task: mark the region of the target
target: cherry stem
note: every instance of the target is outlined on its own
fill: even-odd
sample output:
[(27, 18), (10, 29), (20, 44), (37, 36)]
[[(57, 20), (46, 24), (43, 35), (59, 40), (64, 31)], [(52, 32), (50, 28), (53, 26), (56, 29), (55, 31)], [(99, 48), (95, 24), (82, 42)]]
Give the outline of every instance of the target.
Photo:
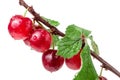
[(99, 76), (102, 76), (103, 68), (102, 66), (101, 69)]
[[(24, 1), (25, 0), (19, 0), (19, 4), (22, 6), (23, 6), (27, 9), (29, 7), (28, 11), (34, 16), (35, 20), (39, 21), (51, 29), (52, 33), (53, 34), (58, 35), (63, 37), (66, 35), (60, 31), (55, 27), (51, 25), (45, 20), (36, 12), (35, 11), (33, 8), (33, 7), (28, 6)], [(117, 70), (107, 62), (94, 52), (91, 50), (91, 55), (95, 58), (104, 65), (102, 67), (108, 70), (109, 70), (115, 74), (119, 77), (120, 77), (120, 72)]]
[[(55, 48), (55, 43), (56, 42), (52, 41), (52, 45), (53, 51)], [(51, 32), (52, 39), (53, 41), (53, 36), (54, 36)]]
[(25, 17), (28, 11), (29, 7), (27, 8), (26, 9), (23, 16)]

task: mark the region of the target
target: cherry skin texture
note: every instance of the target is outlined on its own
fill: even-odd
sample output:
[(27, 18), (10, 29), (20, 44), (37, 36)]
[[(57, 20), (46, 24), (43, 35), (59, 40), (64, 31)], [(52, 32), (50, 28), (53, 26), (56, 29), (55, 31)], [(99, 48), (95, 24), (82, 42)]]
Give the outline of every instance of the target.
[(51, 72), (54, 72), (60, 69), (62, 66), (64, 62), (64, 58), (56, 55), (57, 50), (53, 50), (49, 49), (49, 50), (44, 53), (43, 52), (42, 58), (42, 62), (45, 69)]
[(100, 75), (99, 80), (107, 80), (105, 77), (101, 76)]
[(31, 19), (28, 18), (21, 15), (17, 15), (13, 16), (10, 20), (10, 21), (8, 25), (8, 30), (10, 35), (16, 40), (24, 39), (27, 38), (32, 29), (32, 23)]
[(80, 53), (77, 54), (72, 57), (73, 58), (65, 59), (65, 64), (66, 62), (67, 67), (73, 70), (77, 70), (80, 69), (81, 65), (81, 62)]
[(49, 32), (43, 29), (38, 29), (34, 31), (30, 37), (30, 44), (31, 48), (39, 52), (44, 52), (48, 50), (50, 48), (52, 40), (51, 36)]

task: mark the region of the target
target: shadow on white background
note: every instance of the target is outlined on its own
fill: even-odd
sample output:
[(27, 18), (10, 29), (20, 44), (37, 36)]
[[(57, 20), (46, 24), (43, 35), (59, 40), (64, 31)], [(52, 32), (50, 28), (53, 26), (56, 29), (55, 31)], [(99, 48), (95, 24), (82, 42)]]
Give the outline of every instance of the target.
[[(57, 28), (64, 32), (67, 25), (71, 24), (75, 24), (81, 27), (83, 27), (92, 31), (92, 34), (99, 47), (100, 51), (100, 56), (110, 63), (111, 64), (117, 69), (120, 71), (120, 62), (119, 64), (120, 56), (120, 28), (119, 30), (120, 24), (120, 1), (118, 0), (33, 0), (25, 0), (28, 4), (32, 5), (38, 13), (43, 16), (60, 21), (61, 25)], [(0, 11), (1, 9), (0, 18), (0, 68), (0, 80), (72, 80), (74, 76), (78, 71), (73, 71), (69, 69), (64, 65), (59, 71), (52, 73), (52, 74), (44, 69), (42, 65), (41, 58), (42, 53), (38, 53), (32, 50), (23, 43), (23, 41), (16, 41), (10, 37), (9, 33), (8, 35), (7, 26), (11, 17), (16, 14), (23, 14), (25, 10), (23, 7), (18, 4), (18, 0), (3, 0), (1, 1), (0, 2)], [(108, 80), (120, 80), (120, 78), (115, 75), (109, 71), (103, 71), (103, 76), (107, 77)], [(97, 71), (99, 75), (100, 70), (100, 66), (101, 64), (95, 59), (94, 58), (94, 63)], [(31, 18), (33, 17), (28, 13), (27, 15)]]

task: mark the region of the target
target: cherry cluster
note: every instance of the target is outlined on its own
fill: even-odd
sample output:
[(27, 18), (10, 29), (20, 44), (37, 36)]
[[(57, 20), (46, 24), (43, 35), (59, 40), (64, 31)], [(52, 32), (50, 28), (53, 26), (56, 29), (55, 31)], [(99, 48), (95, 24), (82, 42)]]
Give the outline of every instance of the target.
[[(54, 49), (51, 49), (51, 45), (53, 45), (52, 42), (53, 41), (52, 36), (53, 35), (50, 31), (50, 30), (45, 29), (42, 24), (36, 24), (34, 23), (35, 21), (27, 17), (20, 15), (16, 15), (12, 16), (8, 25), (8, 31), (11, 36), (14, 40), (23, 40), (26, 45), (32, 48), (32, 50), (34, 50), (38, 52), (43, 53), (42, 56), (42, 62), (45, 69), (51, 72), (54, 72), (58, 70), (63, 66), (64, 62), (66, 63), (67, 67), (73, 70), (77, 70), (81, 68), (81, 63), (82, 63), (81, 59), (80, 54), (82, 50), (82, 47), (80, 50), (77, 54), (70, 58), (69, 59), (65, 58), (62, 57), (57, 55), (57, 50), (53, 48)], [(101, 76), (99, 76), (99, 80), (108, 80), (105, 77)]]
[(52, 42), (53, 41), (52, 36), (53, 34), (48, 30), (44, 28), (42, 24), (36, 24), (34, 23), (35, 21), (31, 19), (28, 17), (27, 17), (20, 15), (15, 15), (13, 16), (12, 16), (8, 25), (8, 31), (12, 38), (16, 40), (23, 40), (26, 45), (31, 47), (33, 51), (34, 49), (35, 51), (43, 53), (42, 56), (42, 62), (45, 69), (51, 72), (52, 72), (56, 71), (60, 69), (64, 63), (65, 62), (68, 67), (69, 68), (73, 70), (77, 70), (80, 69), (81, 65), (80, 51), (76, 56), (75, 54), (72, 58), (66, 59), (65, 59), (62, 57), (57, 55), (57, 50), (55, 49), (51, 49), (51, 45), (53, 45)]

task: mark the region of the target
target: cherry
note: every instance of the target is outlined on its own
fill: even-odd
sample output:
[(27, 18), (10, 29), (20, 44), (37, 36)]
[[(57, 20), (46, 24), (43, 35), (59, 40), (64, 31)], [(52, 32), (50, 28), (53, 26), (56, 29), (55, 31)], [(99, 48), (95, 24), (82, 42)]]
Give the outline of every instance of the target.
[(30, 46), (30, 37), (34, 31), (38, 29), (42, 29), (40, 25), (37, 25), (33, 24), (33, 28), (30, 34), (27, 38), (23, 40), (26, 45), (29, 46)]
[(105, 77), (101, 76), (99, 76), (99, 80), (107, 80)]
[(66, 57), (65, 62), (67, 66), (67, 67), (73, 70), (77, 70), (80, 69), (81, 65), (81, 64), (80, 51), (79, 53), (75, 55), (71, 58), (67, 59)]
[(27, 44), (30, 44), (31, 48), (39, 52), (44, 52), (49, 49), (51, 45), (52, 39), (50, 34), (47, 30), (40, 28), (41, 29), (37, 29), (34, 31), (33, 32), (30, 37), (28, 41), (30, 42)]
[(24, 39), (27, 38), (32, 29), (32, 23), (31, 19), (30, 19), (27, 17), (25, 17), (21, 15), (17, 15), (13, 16), (10, 20), (10, 21), (8, 25), (8, 30), (10, 35), (16, 40)]
[(47, 51), (43, 53), (42, 58), (42, 62), (45, 69), (51, 72), (53, 72), (59, 70), (62, 66), (64, 62), (64, 58), (56, 55), (57, 50), (54, 50), (51, 49), (47, 50)]

